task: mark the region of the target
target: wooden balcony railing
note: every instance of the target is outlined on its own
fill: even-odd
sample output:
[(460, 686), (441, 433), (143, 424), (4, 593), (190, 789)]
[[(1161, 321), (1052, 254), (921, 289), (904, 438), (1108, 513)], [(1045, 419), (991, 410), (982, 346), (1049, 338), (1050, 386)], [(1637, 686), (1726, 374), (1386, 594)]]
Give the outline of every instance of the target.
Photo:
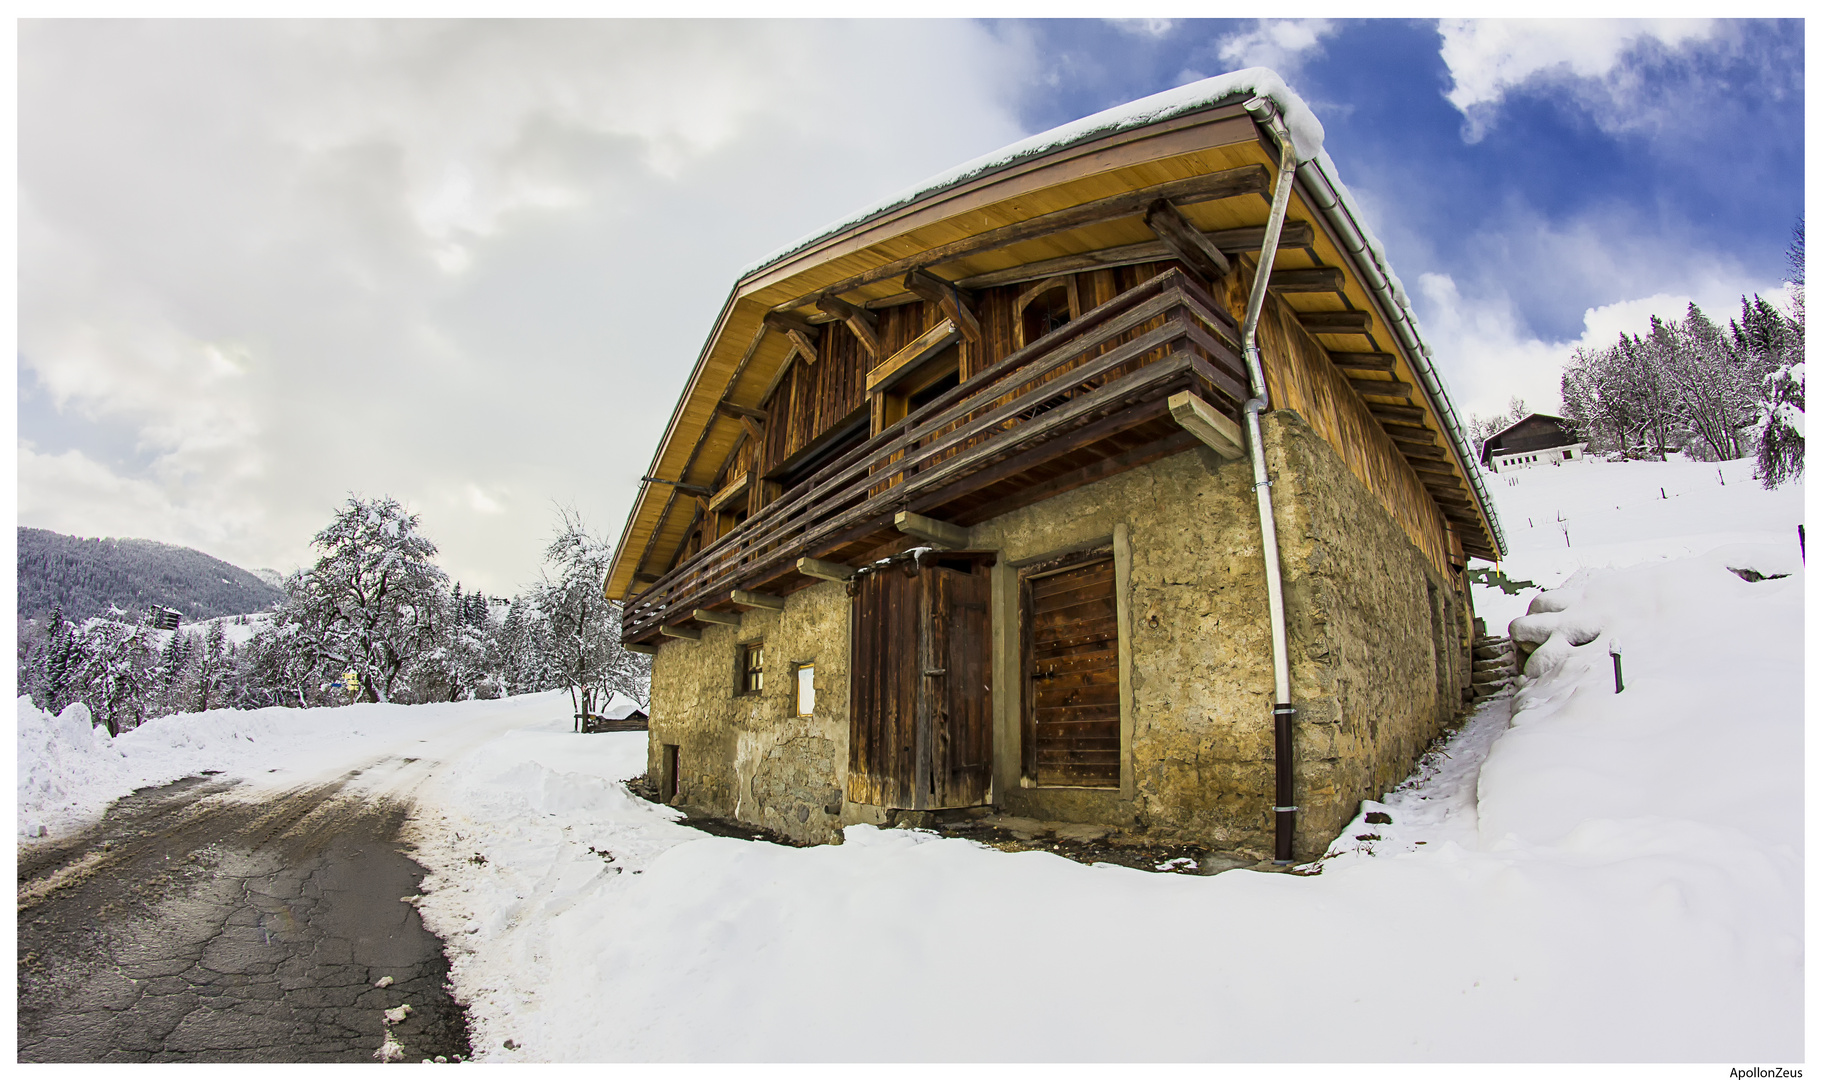
[(1093, 456), (1100, 441), (1165, 416), (1167, 396), (1187, 388), (1236, 421), (1247, 393), (1233, 322), (1195, 281), (1172, 269), (1121, 294), (980, 372), (796, 485), (729, 533), (670, 571), (623, 606), (623, 641), (651, 640), (660, 626), (686, 621), (693, 610), (725, 602), (733, 588), (755, 589), (794, 574), (798, 557), (824, 557), (844, 545), (890, 530), (895, 512), (907, 510), (934, 515), (970, 493), (1017, 481), (1026, 471), (1071, 454)]

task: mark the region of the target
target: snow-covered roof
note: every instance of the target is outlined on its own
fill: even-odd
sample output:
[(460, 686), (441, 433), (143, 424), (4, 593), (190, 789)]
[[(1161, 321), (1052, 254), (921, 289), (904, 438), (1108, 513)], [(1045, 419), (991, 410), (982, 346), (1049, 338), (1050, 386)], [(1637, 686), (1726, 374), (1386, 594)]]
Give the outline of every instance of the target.
[(767, 255), (741, 272), (744, 279), (816, 244), (932, 194), (1085, 141), (1215, 107), (1242, 102), (1254, 97), (1268, 97), (1277, 105), (1292, 132), (1300, 164), (1320, 156), (1325, 135), (1321, 122), (1275, 71), (1263, 68), (1250, 68), (1193, 82), (1099, 112), (1029, 137), (945, 171), (850, 214)]

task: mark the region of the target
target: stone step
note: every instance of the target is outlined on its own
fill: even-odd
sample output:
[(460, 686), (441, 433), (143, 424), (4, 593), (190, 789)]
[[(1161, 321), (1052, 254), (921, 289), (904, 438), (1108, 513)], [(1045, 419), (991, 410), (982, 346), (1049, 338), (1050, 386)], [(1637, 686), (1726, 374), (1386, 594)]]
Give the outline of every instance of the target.
[(1510, 654), (1495, 657), (1475, 660), (1472, 666), (1474, 671), (1511, 670), (1513, 658)]
[(1512, 679), (1513, 673), (1509, 671), (1478, 671), (1474, 673), (1471, 681), (1473, 686), (1492, 685), (1502, 685)]
[(1479, 662), (1499, 660), (1510, 660), (1516, 656), (1515, 650), (1509, 649), (1477, 649), (1472, 654), (1475, 662)]

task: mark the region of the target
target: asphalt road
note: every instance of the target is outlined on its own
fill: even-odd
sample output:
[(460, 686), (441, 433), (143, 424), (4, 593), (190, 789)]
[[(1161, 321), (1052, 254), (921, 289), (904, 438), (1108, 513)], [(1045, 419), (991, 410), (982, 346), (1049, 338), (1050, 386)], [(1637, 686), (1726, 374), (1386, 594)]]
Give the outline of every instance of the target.
[[(466, 1016), (446, 991), (447, 965), (439, 940), (424, 929), (411, 902), (425, 871), (405, 855), (397, 840), (408, 804), (382, 795), (349, 793), (354, 772), (334, 783), (290, 791), (255, 802), (234, 799), (226, 785), (199, 778), (137, 793), (117, 803), (94, 829), (63, 841), (20, 846), (18, 913), (18, 1057), (21, 1062), (199, 1061), (268, 1062), (371, 1061), (390, 1035), (404, 1061), (469, 1055)], [(384, 1014), (406, 1004), (411, 1010), (395, 1023)]]

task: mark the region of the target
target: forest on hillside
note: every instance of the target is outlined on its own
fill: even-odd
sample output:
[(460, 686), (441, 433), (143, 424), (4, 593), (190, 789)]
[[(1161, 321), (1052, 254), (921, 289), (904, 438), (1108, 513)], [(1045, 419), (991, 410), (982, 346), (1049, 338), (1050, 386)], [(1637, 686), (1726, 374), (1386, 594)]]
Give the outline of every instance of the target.
[(23, 618), (41, 617), (59, 608), (65, 618), (79, 620), (105, 615), (114, 607), (138, 617), (152, 605), (176, 609), (189, 621), (260, 612), (284, 600), (282, 591), (248, 571), (193, 549), (148, 540), (76, 537), (36, 528), (18, 527), (17, 614)]

